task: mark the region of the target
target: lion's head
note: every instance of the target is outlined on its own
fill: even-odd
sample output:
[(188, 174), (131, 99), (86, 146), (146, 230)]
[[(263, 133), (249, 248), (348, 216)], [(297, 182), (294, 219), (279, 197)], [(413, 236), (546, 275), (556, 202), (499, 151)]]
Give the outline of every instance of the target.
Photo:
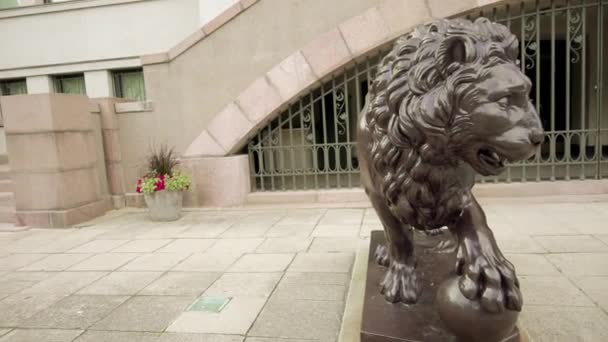
[(494, 175), (503, 171), (505, 161), (513, 162), (531, 157), (543, 139), (543, 131), (539, 117), (529, 99), (530, 82), (517, 65), (518, 39), (505, 27), (481, 17), (474, 22), (464, 19), (440, 20), (419, 27), (396, 42), (393, 49), (381, 62), (370, 92), (369, 112), (366, 118), (372, 137), (370, 144), (371, 164), (382, 181), (382, 191), (393, 205), (407, 212), (408, 205), (420, 224), (431, 222), (435, 225), (460, 211), (467, 195), (449, 180), (449, 168), (456, 169), (464, 162), (483, 175)]

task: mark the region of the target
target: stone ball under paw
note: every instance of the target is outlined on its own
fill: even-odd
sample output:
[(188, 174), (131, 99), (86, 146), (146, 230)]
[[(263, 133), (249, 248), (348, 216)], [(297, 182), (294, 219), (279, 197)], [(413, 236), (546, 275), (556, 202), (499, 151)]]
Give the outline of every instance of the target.
[(443, 282), (438, 289), (435, 303), (441, 319), (448, 331), (454, 334), (462, 341), (479, 342), (487, 342), (518, 341), (519, 339), (513, 335), (515, 334), (515, 326), (518, 318), (519, 312), (506, 309), (499, 313), (491, 313), (484, 310), (478, 300), (470, 300), (463, 296), (459, 288), (459, 276), (454, 275)]

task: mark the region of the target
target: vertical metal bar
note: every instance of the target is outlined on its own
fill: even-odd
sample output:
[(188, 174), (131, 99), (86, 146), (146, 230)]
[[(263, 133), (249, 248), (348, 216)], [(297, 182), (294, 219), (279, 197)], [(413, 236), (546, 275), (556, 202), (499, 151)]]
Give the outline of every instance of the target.
[(314, 184), (314, 189), (319, 189), (318, 176), (319, 167), (318, 166), (318, 152), (316, 143), (315, 116), (315, 109), (314, 103), (313, 92), (310, 92), (309, 96), (311, 112), (310, 128), (312, 135), (312, 149), (311, 151), (313, 164)]
[(571, 5), (569, 0), (566, 0), (566, 58), (566, 91), (565, 102), (566, 118), (565, 127), (566, 131), (565, 138), (565, 154), (564, 159), (566, 163), (565, 167), (566, 171), (565, 179), (570, 180), (570, 165), (571, 159), (570, 146), (571, 142), (570, 125), (570, 82), (571, 62), (570, 58), (571, 40), (571, 34), (570, 30), (571, 20)]
[(257, 140), (260, 148), (260, 152), (258, 154), (258, 161), (260, 176), (260, 189), (265, 192), (264, 178), (264, 174), (266, 166), (264, 160), (264, 154), (265, 152), (263, 140), (261, 136), (261, 129), (257, 134)]
[(586, 111), (586, 8), (584, 1), (582, 4), (582, 30), (581, 75), (581, 95), (580, 99), (581, 103), (580, 113), (581, 119), (580, 126), (582, 131), (579, 140), (579, 156), (581, 163), (580, 179), (582, 180), (586, 178), (585, 172), (586, 160), (587, 138)]
[(339, 115), (337, 105), (336, 96), (336, 90), (335, 77), (332, 77), (332, 101), (333, 105), (334, 127), (335, 142), (334, 143), (334, 152), (335, 160), (334, 164), (336, 173), (336, 187), (341, 188), (340, 181), (341, 183), (340, 176), (340, 159), (339, 146), (338, 125)]
[[(300, 145), (301, 145), (300, 149), (302, 174), (303, 174), (303, 189), (308, 189), (308, 171), (306, 168), (306, 147), (305, 138), (306, 134), (304, 121), (303, 116), (305, 112), (304, 106), (303, 97), (301, 97), (299, 103), (300, 105), (298, 114), (300, 121), (300, 128), (301, 132), (300, 137)], [(295, 173), (295, 169), (294, 172), (294, 185), (296, 180)]]
[(346, 116), (346, 124), (345, 122), (346, 132), (345, 130), (346, 138), (346, 164), (348, 187), (352, 187), (352, 177), (351, 173), (352, 169), (351, 151), (350, 124), (350, 114), (351, 112), (348, 99), (349, 97), (347, 75), (347, 70), (344, 70), (343, 77), (343, 83), (345, 92), (344, 93), (344, 105)]
[(290, 167), (291, 165), (290, 171), (292, 175), (292, 190), (297, 190), (296, 181), (296, 172), (294, 144), (293, 133), (293, 106), (289, 106), (288, 117), (289, 138), (290, 150)]
[[(540, 74), (541, 67), (541, 61), (540, 54), (541, 56), (540, 35), (541, 28), (540, 11), (540, 1), (536, 0), (535, 6), (536, 32), (536, 55), (535, 72), (536, 70), (535, 89), (536, 109), (537, 113), (540, 113), (540, 103), (541, 73)], [(541, 149), (539, 148), (536, 153), (535, 161), (537, 165), (536, 166), (536, 181), (540, 181), (541, 179), (540, 157), (541, 153)]]
[(256, 174), (254, 158), (254, 145), (249, 144), (248, 149), (248, 155), (250, 171), (250, 181), (251, 191), (254, 192), (257, 190), (256, 181)]
[(550, 178), (552, 182), (555, 180), (556, 143), (555, 126), (555, 48), (555, 13), (556, 11), (555, 0), (551, 0), (551, 59), (550, 57), (551, 65), (551, 70), (550, 95), (551, 99), (550, 104), (550, 129), (551, 133), (550, 146), (550, 158), (549, 158), (551, 165), (551, 174)]
[[(285, 188), (285, 178), (284, 173), (285, 169), (284, 156), (284, 152), (283, 150), (285, 145), (284, 145), (282, 137), (282, 129), (283, 121), (282, 123), (283, 112), (278, 117), (278, 125), (277, 129), (278, 137), (278, 149), (279, 155), (278, 166), (278, 170), (280, 174), (281, 180), (281, 188), (284, 192)], [(291, 112), (291, 106), (289, 106), (288, 119), (289, 119)], [(291, 135), (291, 128), (289, 132)]]
[(329, 159), (327, 145), (328, 147), (327, 132), (326, 106), (325, 99), (325, 84), (321, 88), (321, 102), (322, 116), (323, 138), (323, 147), (322, 145), (324, 160), (324, 164), (325, 184), (325, 188), (329, 188), (329, 181), (330, 183), (329, 174)]
[(270, 165), (269, 168), (270, 172), (270, 176), (271, 190), (274, 191), (275, 189), (275, 175), (274, 154), (274, 150), (272, 134), (272, 123), (271, 123), (267, 125), (268, 131), (268, 143), (269, 141), (268, 147), (269, 161)]

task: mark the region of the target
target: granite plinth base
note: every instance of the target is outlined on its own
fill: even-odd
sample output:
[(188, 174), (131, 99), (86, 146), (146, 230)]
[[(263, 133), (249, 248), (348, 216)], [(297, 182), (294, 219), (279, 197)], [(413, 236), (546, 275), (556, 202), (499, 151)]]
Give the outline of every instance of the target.
[[(377, 264), (374, 257), (374, 253), (377, 247), (385, 243), (384, 231), (373, 231), (371, 235), (370, 256), (369, 254), (361, 332), (361, 342), (468, 342), (460, 340), (448, 331), (441, 320), (435, 305), (437, 290), (444, 280), (453, 275), (454, 269), (455, 252), (450, 250), (439, 250), (432, 247), (440, 242), (442, 237), (433, 237), (425, 238), (424, 246), (416, 245), (417, 269), (418, 275), (423, 284), (422, 293), (417, 303), (412, 305), (407, 305), (399, 303), (394, 304), (387, 302), (380, 292), (380, 283), (385, 272), (386, 268)], [(487, 341), (490, 342), (521, 342), (519, 331), (516, 327), (511, 335), (501, 341)]]

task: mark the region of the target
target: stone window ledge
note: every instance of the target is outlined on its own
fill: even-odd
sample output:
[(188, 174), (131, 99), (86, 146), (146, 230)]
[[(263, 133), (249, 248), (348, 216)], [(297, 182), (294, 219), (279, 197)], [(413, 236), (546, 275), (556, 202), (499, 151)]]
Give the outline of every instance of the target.
[(153, 111), (153, 102), (149, 101), (136, 101), (134, 102), (129, 102), (115, 103), (115, 110), (116, 114), (121, 114), (141, 112), (149, 112)]

